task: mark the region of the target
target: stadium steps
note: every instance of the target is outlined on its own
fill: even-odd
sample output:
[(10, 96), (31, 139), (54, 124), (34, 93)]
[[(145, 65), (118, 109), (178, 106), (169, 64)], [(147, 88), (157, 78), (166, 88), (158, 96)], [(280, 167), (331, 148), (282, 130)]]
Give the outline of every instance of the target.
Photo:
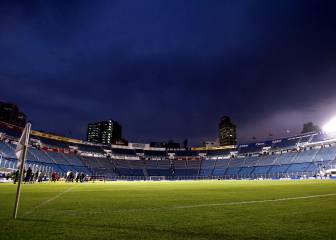
[(257, 177), (256, 176), (264, 175), (268, 174), (272, 166), (271, 165), (267, 166), (268, 165), (264, 165), (262, 166), (258, 166), (254, 167), (254, 169), (252, 173), (251, 171), (251, 176)]
[(29, 151), (29, 148), (27, 153), (31, 154), (32, 157), (33, 155), (33, 159), (34, 158), (38, 161), (36, 162), (43, 163), (43, 162), (33, 151)]
[(57, 163), (55, 159), (54, 159), (46, 152), (42, 151), (50, 160), (51, 158), (51, 162), (52, 161), (54, 165), (52, 166), (56, 168), (56, 169), (58, 168), (61, 172), (66, 173), (67, 171), (67, 170), (64, 165)]
[(113, 173), (117, 174), (117, 169), (116, 164), (113, 160), (112, 158), (110, 161), (113, 167)]
[(300, 163), (290, 164), (289, 168), (287, 169), (287, 173), (295, 173), (306, 172), (306, 171), (309, 167), (311, 163), (307, 162), (305, 163)]
[(282, 165), (273, 165), (270, 169), (268, 173), (271, 174), (282, 174), (287, 173), (289, 168), (290, 168), (291, 164), (286, 164)]
[(316, 152), (315, 153), (313, 157), (312, 156), (312, 161), (310, 162), (313, 162), (317, 155), (320, 150)]
[(65, 158), (70, 165), (79, 166), (84, 166), (83, 162), (81, 160), (78, 156), (79, 155), (68, 153), (60, 153), (63, 158)]
[(254, 171), (254, 167), (242, 167), (238, 173), (238, 176), (243, 177), (247, 177), (252, 175), (250, 174)]
[(69, 161), (70, 160), (66, 158), (63, 153), (59, 153), (60, 158), (66, 162), (67, 164), (71, 166), (73, 165), (75, 164), (73, 164)]
[(16, 166), (17, 161), (16, 161), (13, 159), (1, 158), (0, 156), (0, 167), (2, 167), (8, 169), (14, 169)]
[(200, 160), (187, 160), (186, 166), (187, 164), (187, 169), (197, 169), (197, 176), (201, 175), (200, 174), (201, 169), (201, 165), (202, 161)]
[(8, 143), (5, 142), (4, 145), (5, 147), (4, 148), (5, 152), (4, 152), (7, 158), (11, 158), (16, 159), (15, 152), (15, 148), (12, 144)]
[(203, 159), (200, 164), (200, 167), (199, 176), (208, 177), (212, 176), (216, 161), (217, 160), (211, 160)]
[(41, 152), (47, 156), (47, 158), (49, 158), (54, 164), (58, 164), (55, 159), (50, 156), (47, 152), (43, 151)]
[(311, 135), (308, 141), (308, 143), (311, 143), (313, 141), (314, 135)]
[(149, 175), (147, 170), (144, 166), (143, 169), (142, 168), (144, 176), (147, 178)]
[(6, 158), (11, 158), (11, 156), (9, 156), (8, 151), (8, 145), (7, 147), (4, 143), (0, 143), (0, 153), (1, 157)]
[(327, 161), (329, 160), (334, 161), (336, 158), (336, 147), (332, 146), (333, 147), (328, 147), (320, 148), (320, 149), (316, 155), (313, 160), (313, 162)]

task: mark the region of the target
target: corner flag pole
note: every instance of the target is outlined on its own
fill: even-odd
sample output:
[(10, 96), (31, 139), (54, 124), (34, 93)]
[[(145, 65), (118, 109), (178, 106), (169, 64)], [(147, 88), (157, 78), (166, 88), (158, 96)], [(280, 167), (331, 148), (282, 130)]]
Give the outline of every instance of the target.
[(19, 173), (18, 185), (17, 187), (16, 198), (13, 215), (13, 219), (16, 219), (19, 205), (22, 179), (23, 177), (25, 160), (27, 152), (28, 145), (31, 128), (31, 123), (27, 123), (17, 146), (15, 153), (18, 159)]

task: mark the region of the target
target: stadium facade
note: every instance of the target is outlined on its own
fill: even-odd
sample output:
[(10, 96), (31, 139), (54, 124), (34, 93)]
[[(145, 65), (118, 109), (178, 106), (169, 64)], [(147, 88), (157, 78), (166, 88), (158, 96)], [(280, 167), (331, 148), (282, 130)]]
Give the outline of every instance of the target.
[[(225, 179), (286, 178), (298, 178), (303, 176), (312, 177), (336, 165), (336, 139), (320, 132), (311, 133), (285, 138), (247, 144), (242, 144), (231, 147), (205, 148), (193, 148), (189, 150), (182, 149), (168, 150), (164, 148), (155, 148), (147, 144), (130, 143), (126, 146), (96, 144), (76, 139), (67, 138), (36, 131), (32, 131), (27, 157), (26, 166), (48, 172), (53, 171), (57, 172), (62, 176), (68, 171), (74, 171), (83, 172), (89, 175), (102, 176), (111, 179), (153, 179), (157, 177), (168, 179), (192, 179), (215, 178)], [(14, 152), (15, 146), (21, 133), (22, 129), (0, 121), (0, 169), (16, 169), (16, 160)]]

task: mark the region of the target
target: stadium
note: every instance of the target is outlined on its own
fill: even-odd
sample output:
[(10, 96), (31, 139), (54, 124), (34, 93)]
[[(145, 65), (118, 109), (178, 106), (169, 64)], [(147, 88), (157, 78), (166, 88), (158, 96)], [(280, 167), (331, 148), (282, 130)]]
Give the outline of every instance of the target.
[[(0, 184), (3, 210), (1, 215), (3, 234), (1, 239), (19, 239), (25, 237), (36, 239), (47, 236), (52, 239), (67, 239), (73, 237), (74, 233), (84, 239), (104, 238), (109, 239), (211, 239), (215, 238), (236, 239), (331, 239), (334, 230), (335, 193), (336, 138), (329, 134), (318, 132), (248, 144), (241, 144), (232, 148), (216, 149), (177, 149), (173, 151), (157, 148), (152, 148), (147, 144), (130, 144), (126, 146), (94, 144), (77, 139), (66, 138), (36, 131), (32, 131), (26, 158), (25, 169), (29, 168), (40, 173), (41, 181), (33, 180), (34, 184), (24, 184), (18, 220), (9, 220), (13, 203), (15, 186), (11, 183)], [(0, 130), (1, 134), (0, 163), (3, 180), (9, 179), (7, 174), (15, 170), (17, 165), (15, 151), (22, 129), (2, 121)], [(74, 179), (67, 181), (69, 172), (84, 173), (86, 178), (78, 184)], [(57, 173), (57, 181), (50, 183), (52, 176)]]
[[(61, 177), (65, 178), (67, 172), (82, 172), (95, 178), (109, 180), (176, 180), (209, 179), (297, 179), (314, 177), (333, 177), (331, 173), (327, 175), (327, 170), (336, 168), (336, 139), (325, 133), (313, 133), (248, 144), (240, 144), (233, 148), (188, 150), (182, 149), (171, 150), (150, 147), (149, 144), (129, 143), (128, 146), (94, 144), (77, 139), (66, 138), (37, 131), (33, 131), (30, 141), (32, 147), (28, 149), (27, 156), (26, 168), (31, 168), (48, 173), (55, 172)], [(20, 128), (1, 122), (2, 143), (1, 141), (1, 167), (5, 169), (15, 169), (17, 164), (15, 153), (16, 144), (21, 134)]]

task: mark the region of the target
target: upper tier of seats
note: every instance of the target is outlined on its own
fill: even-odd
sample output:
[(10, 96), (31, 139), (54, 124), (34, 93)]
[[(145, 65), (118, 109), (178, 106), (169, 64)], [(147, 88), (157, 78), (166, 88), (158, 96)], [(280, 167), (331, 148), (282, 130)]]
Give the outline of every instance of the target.
[(167, 156), (167, 152), (166, 151), (150, 150), (144, 150), (144, 155), (148, 157), (165, 157)]
[[(315, 144), (328, 139), (328, 136), (322, 133), (312, 133), (303, 135), (248, 144), (242, 144), (230, 149), (183, 150), (170, 151), (154, 149), (136, 149), (125, 147), (116, 147), (105, 145), (93, 144), (78, 140), (71, 141), (51, 139), (48, 135), (31, 135), (32, 143), (39, 141), (42, 143), (42, 147), (48, 147), (57, 151), (42, 151), (31, 148), (26, 155), (28, 160), (38, 162), (52, 164), (83, 166), (80, 156), (94, 156), (98, 154), (105, 158), (122, 159), (135, 159), (151, 161), (164, 160), (183, 159), (187, 160), (194, 159), (199, 159), (218, 160), (218, 164), (222, 164), (220, 161), (226, 162), (227, 160), (222, 158), (229, 158), (230, 160), (227, 165), (228, 168), (244, 167), (260, 167), (270, 165), (297, 164), (309, 162), (324, 161), (332, 161), (335, 153), (334, 148), (310, 149), (297, 152), (297, 148), (304, 144), (310, 143)], [(12, 139), (18, 139), (21, 133), (19, 128), (8, 125), (0, 122), (0, 133), (4, 133)], [(14, 151), (15, 147), (12, 143), (6, 142), (0, 142), (0, 152), (3, 157), (15, 159)], [(277, 154), (288, 150), (288, 154)], [(174, 168), (179, 169), (181, 161)], [(61, 153), (69, 151), (73, 154)], [(196, 164), (193, 168), (197, 168)], [(157, 168), (160, 168), (157, 163)], [(203, 174), (208, 174), (204, 171)], [(218, 165), (216, 164), (216, 170)]]

